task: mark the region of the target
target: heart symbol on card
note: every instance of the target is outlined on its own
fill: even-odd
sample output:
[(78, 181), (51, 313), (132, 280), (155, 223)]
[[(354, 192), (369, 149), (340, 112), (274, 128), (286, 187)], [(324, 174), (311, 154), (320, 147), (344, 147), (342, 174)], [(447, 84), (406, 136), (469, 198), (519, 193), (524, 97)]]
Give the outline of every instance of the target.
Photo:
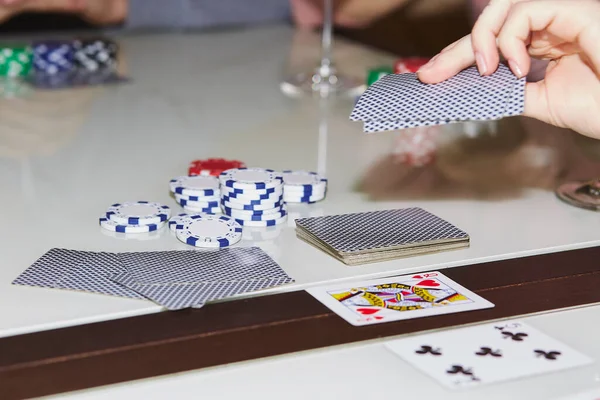
[(435, 282), (434, 280), (428, 279), (429, 280), (424, 280), (416, 284), (418, 286), (425, 286), (436, 287), (440, 286), (439, 283)]
[(374, 314), (380, 311), (379, 309), (367, 308), (358, 308), (356, 311), (364, 315), (369, 315)]
[(384, 318), (385, 317), (380, 316), (377, 316), (373, 317), (377, 320), (380, 320)]
[(423, 276), (421, 275), (416, 275), (412, 277), (415, 279), (423, 279)]

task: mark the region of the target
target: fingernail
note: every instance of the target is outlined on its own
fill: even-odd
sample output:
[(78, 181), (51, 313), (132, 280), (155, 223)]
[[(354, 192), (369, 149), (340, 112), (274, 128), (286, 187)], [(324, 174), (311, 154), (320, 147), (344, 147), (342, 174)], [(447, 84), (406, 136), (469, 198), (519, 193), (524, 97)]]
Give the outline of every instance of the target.
[(484, 58), (482, 54), (478, 52), (476, 52), (475, 55), (477, 66), (481, 76), (487, 73), (487, 66)]
[(417, 71), (417, 73), (418, 73), (431, 68), (434, 64), (436, 60), (439, 56), (439, 54), (432, 58), (424, 65), (420, 67)]
[(522, 78), (523, 76), (523, 75), (522, 71), (519, 66), (514, 60), (510, 59), (509, 58), (508, 62), (511, 69), (516, 74), (518, 78)]

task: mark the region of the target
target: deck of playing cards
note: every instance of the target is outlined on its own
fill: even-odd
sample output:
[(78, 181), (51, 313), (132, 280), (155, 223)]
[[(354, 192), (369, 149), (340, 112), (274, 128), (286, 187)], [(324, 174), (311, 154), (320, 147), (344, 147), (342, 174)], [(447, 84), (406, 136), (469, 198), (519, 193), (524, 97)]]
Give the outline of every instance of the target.
[(469, 235), (450, 223), (420, 208), (400, 209), (306, 218), (296, 220), (296, 233), (299, 238), (320, 249), (348, 265), (357, 265), (468, 247), (469, 243)]
[(202, 307), (206, 302), (225, 298), (240, 294), (290, 283), (295, 281), (285, 273), (277, 263), (258, 247), (241, 247), (202, 251), (197, 250), (126, 253), (89, 252), (64, 249), (51, 249), (13, 281), (13, 284), (82, 291), (138, 299), (148, 299), (170, 310)]
[(481, 76), (476, 67), (467, 68), (451, 78), (438, 84), (426, 84), (420, 81), (415, 73), (394, 74), (386, 75), (368, 88), (359, 99), (350, 117), (354, 121), (363, 121), (364, 132), (368, 133), (466, 121), (494, 120), (506, 117), (519, 115), (524, 112), (525, 89), (526, 78), (517, 78), (506, 65), (500, 64), (495, 73), (489, 76)]

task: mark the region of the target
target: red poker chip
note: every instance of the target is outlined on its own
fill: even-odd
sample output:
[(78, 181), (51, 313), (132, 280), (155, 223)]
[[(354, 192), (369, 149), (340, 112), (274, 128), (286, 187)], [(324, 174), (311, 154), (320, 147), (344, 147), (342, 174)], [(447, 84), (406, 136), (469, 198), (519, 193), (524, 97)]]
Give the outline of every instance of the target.
[(207, 175), (218, 176), (224, 171), (235, 168), (245, 168), (246, 166), (244, 162), (236, 160), (229, 160), (221, 158), (212, 158), (208, 159), (200, 160), (195, 160), (190, 163), (188, 170), (188, 176)]
[(409, 73), (415, 73), (422, 66), (426, 64), (429, 60), (428, 58), (418, 57), (411, 57), (407, 58), (402, 58), (397, 60), (394, 65), (394, 74)]

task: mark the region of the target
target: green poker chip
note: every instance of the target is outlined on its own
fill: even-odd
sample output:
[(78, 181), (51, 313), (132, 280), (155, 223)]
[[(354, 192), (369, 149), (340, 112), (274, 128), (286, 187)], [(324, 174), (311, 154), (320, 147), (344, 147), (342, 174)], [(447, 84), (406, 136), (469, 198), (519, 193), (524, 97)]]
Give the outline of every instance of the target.
[(28, 75), (32, 66), (33, 53), (31, 47), (19, 45), (13, 46), (0, 45), (0, 77), (23, 77)]
[(377, 81), (383, 77), (394, 72), (393, 67), (389, 66), (380, 66), (380, 67), (369, 69), (367, 75), (367, 86), (370, 86)]

